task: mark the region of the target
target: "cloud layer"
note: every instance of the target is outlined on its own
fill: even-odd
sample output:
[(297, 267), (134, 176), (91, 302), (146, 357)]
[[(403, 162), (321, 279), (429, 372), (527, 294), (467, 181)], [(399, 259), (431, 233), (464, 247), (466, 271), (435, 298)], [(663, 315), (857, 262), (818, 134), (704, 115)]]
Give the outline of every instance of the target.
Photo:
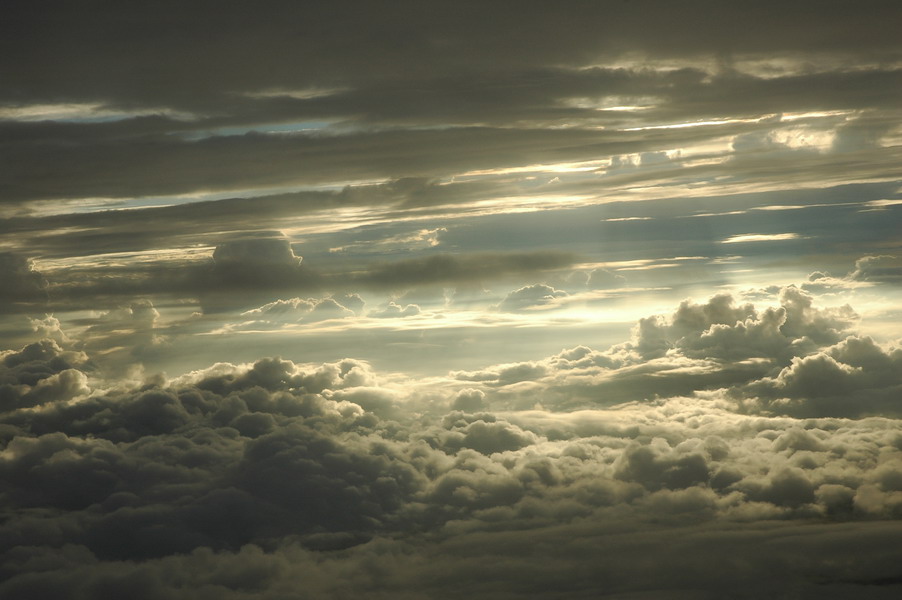
[[(797, 287), (783, 289), (777, 306), (762, 310), (721, 293), (702, 304), (684, 302), (670, 316), (641, 319), (632, 340), (600, 352), (581, 346), (533, 363), (501, 365), (427, 384), (380, 373), (354, 358), (312, 366), (270, 357), (245, 365), (222, 363), (175, 378), (109, 386), (93, 375), (90, 355), (48, 339), (2, 354), (2, 477), (4, 481), (3, 593), (20, 597), (80, 598), (142, 588), (152, 597), (277, 595), (304, 580), (302, 597), (408, 593), (450, 598), (442, 580), (477, 597), (494, 597), (496, 580), (510, 597), (540, 592), (650, 594), (664, 588), (693, 598), (733, 592), (739, 579), (750, 595), (774, 593), (773, 568), (802, 595), (856, 593), (870, 598), (895, 585), (895, 563), (885, 561), (902, 512), (902, 437), (899, 432), (900, 352), (854, 334), (851, 308), (819, 309)], [(489, 555), (505, 555), (505, 565), (490, 577), (479, 564)], [(648, 560), (657, 566), (645, 577), (634, 577)], [(600, 570), (590, 578), (574, 578), (591, 564)], [(724, 557), (742, 555), (741, 568)]]
[(42, 2), (9, 0), (0, 29), (0, 597), (53, 599), (538, 598), (897, 598), (902, 587), (898, 542), (902, 520), (902, 312), (902, 160), (902, 55), (899, 2), (561, 2), (265, 2)]

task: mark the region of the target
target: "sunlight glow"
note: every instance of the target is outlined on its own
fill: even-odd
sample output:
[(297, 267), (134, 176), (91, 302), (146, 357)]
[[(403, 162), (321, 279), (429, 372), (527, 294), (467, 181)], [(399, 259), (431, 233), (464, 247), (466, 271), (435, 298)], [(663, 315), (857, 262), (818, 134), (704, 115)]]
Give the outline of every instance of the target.
[(128, 110), (113, 108), (101, 103), (75, 103), (37, 104), (0, 107), (0, 120), (5, 120), (25, 122), (51, 121), (86, 122), (113, 121), (146, 116), (160, 116), (182, 120), (188, 120), (196, 118), (194, 114), (165, 108), (147, 108), (136, 110)]
[(796, 233), (784, 233), (782, 234), (746, 234), (733, 236), (721, 241), (721, 243), (727, 244), (736, 243), (755, 242), (778, 241), (801, 239), (806, 239), (803, 237)]

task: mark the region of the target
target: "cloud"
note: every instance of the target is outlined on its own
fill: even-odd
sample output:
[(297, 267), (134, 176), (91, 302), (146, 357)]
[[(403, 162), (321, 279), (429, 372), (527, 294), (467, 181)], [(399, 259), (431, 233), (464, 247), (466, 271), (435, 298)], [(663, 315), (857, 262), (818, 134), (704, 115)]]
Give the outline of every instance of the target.
[(607, 269), (599, 268), (590, 272), (586, 285), (591, 289), (600, 289), (621, 287), (626, 282), (626, 278), (622, 275), (613, 272)]
[(56, 341), (48, 339), (26, 345), (21, 350), (0, 352), (0, 410), (9, 411), (24, 407), (29, 407), (51, 402), (64, 401), (88, 393), (87, 376), (79, 369), (88, 366), (88, 356), (83, 352), (63, 349)]
[(467, 412), (477, 412), (485, 408), (485, 393), (479, 389), (471, 388), (465, 388), (456, 394), (451, 405), (451, 409)]
[(539, 309), (553, 304), (557, 298), (568, 296), (567, 292), (561, 290), (557, 290), (547, 285), (541, 284), (535, 284), (529, 286), (523, 287), (509, 293), (498, 306), (498, 310), (509, 312), (516, 312), (533, 309)]
[[(285, 300), (276, 300), (254, 309), (242, 312), (240, 316), (251, 320), (237, 326), (239, 328), (279, 328), (291, 323), (310, 323), (334, 319), (342, 319), (354, 317), (356, 313), (344, 305), (334, 296), (324, 298), (293, 298)], [(363, 307), (363, 301), (357, 294), (340, 296), (337, 297), (355, 307), (359, 312)]]
[(0, 305), (7, 311), (13, 303), (24, 303), (30, 305), (47, 301), (47, 289), (48, 283), (41, 273), (35, 270), (31, 260), (18, 254), (3, 251), (0, 255), (0, 277), (4, 281), (0, 295)]
[(868, 337), (849, 336), (835, 345), (804, 357), (796, 357), (775, 376), (751, 383), (738, 393), (750, 399), (749, 406), (777, 413), (804, 416), (836, 416), (859, 417), (871, 415), (902, 415), (902, 406), (898, 401), (902, 380), (897, 374), (902, 363), (902, 350), (894, 347), (883, 348)]
[(409, 304), (403, 305), (390, 301), (385, 307), (380, 310), (374, 310), (367, 313), (367, 316), (378, 318), (401, 318), (420, 314), (421, 310), (418, 304)]
[(370, 268), (368, 272), (355, 278), (358, 283), (378, 288), (401, 288), (432, 285), (477, 283), (484, 280), (501, 278), (509, 275), (532, 273), (564, 268), (574, 263), (576, 257), (566, 253), (547, 251), (526, 253), (493, 253), (462, 255), (439, 254), (423, 258), (397, 261), (390, 263), (378, 263)]
[[(899, 120), (899, 3), (858, 3), (582, 3), (550, 11), (547, 2), (296, 3), (276, 0), (257, 12), (230, 0), (210, 4), (163, 1), (152, 5), (10, 4), (0, 25), (0, 160), (5, 168), (0, 191), (0, 338), (0, 598), (37, 598), (520, 598), (897, 597), (902, 490), (900, 349), (879, 321), (898, 271)], [(588, 323), (571, 311), (542, 319), (543, 309), (586, 302), (605, 316)], [(804, 285), (715, 293), (784, 281), (818, 269)]]
[[(539, 404), (549, 410), (571, 410), (588, 406), (609, 406), (628, 401), (644, 401), (727, 389), (751, 411), (772, 411), (776, 414), (803, 414), (777, 402), (749, 400), (760, 386), (772, 391), (768, 383), (783, 370), (851, 340), (858, 317), (850, 307), (817, 308), (811, 295), (792, 285), (779, 290), (778, 305), (761, 309), (750, 303), (738, 304), (732, 295), (721, 292), (702, 304), (684, 300), (670, 316), (657, 315), (641, 318), (633, 329), (632, 340), (600, 351), (581, 345), (540, 360), (501, 364), (472, 371), (456, 371), (451, 373), (457, 380), (483, 384), (489, 406), (520, 410)], [(849, 407), (841, 411), (809, 407), (808, 416), (872, 414), (866, 410), (896, 412), (884, 403), (856, 410), (856, 401), (837, 390), (836, 401)], [(857, 389), (861, 382), (849, 382), (843, 390)], [(762, 399), (778, 392), (761, 392)], [(878, 386), (890, 383), (884, 378)], [(875, 359), (874, 364), (886, 364)]]
[(745, 234), (733, 236), (723, 240), (721, 242), (725, 244), (736, 243), (758, 242), (775, 241), (781, 241), (798, 239), (801, 237), (796, 233), (783, 233), (781, 234)]
[(295, 255), (287, 238), (280, 232), (257, 231), (236, 236), (219, 244), (213, 252), (212, 263), (208, 268), (195, 267), (196, 274), (200, 280), (196, 288), (205, 312), (218, 312), (260, 303), (265, 299), (271, 299), (277, 292), (316, 287), (316, 276), (301, 265), (302, 258)]
[[(471, 565), (472, 549), (490, 545), (506, 557), (509, 578), (536, 570), (520, 536), (545, 544), (566, 536), (560, 568), (575, 569), (582, 563), (573, 540), (592, 553), (640, 552), (675, 572), (655, 575), (666, 588), (688, 567), (703, 590), (711, 587), (711, 562), (737, 544), (785, 543), (786, 557), (802, 551), (805, 537), (786, 536), (803, 525), (843, 541), (830, 549), (816, 544), (804, 552), (816, 565), (848, 554), (847, 541), (875, 533), (869, 520), (898, 516), (902, 454), (892, 404), (898, 394), (899, 352), (854, 335), (790, 360), (775, 376), (759, 375), (742, 390), (781, 387), (775, 398), (793, 397), (805, 408), (778, 417), (770, 404), (752, 412), (724, 390), (555, 413), (537, 406), (498, 411), (512, 386), (532, 381), (543, 386), (517, 392), (552, 405), (554, 387), (574, 393), (579, 382), (622, 384), (635, 374), (645, 380), (691, 379), (699, 360), (674, 354), (694, 351), (708, 332), (746, 329), (772, 318), (800, 336), (828, 340), (844, 315), (810, 306), (801, 292), (788, 287), (778, 309), (760, 310), (722, 295), (700, 304), (686, 302), (656, 326), (673, 347), (660, 358), (642, 358), (637, 340), (602, 353), (581, 346), (533, 363), (509, 364), (456, 375), (469, 382), (459, 386), (448, 380), (416, 383), (376, 372), (370, 364), (350, 359), (310, 366), (272, 357), (244, 365), (220, 364), (170, 380), (88, 389), (82, 370), (90, 358), (49, 340), (2, 354), (4, 380), (20, 394), (47, 394), (38, 401), (4, 405), (0, 419), (1, 473), (8, 486), (2, 533), (3, 592), (24, 594), (55, 589), (61, 598), (118, 586), (153, 585), (166, 594), (176, 580), (184, 593), (215, 584), (222, 594), (267, 593), (291, 581), (300, 571), (347, 570), (360, 574), (341, 589), (391, 590), (394, 584), (370, 579), (357, 563), (378, 564), (407, 590), (429, 591), (434, 573), (429, 563), (389, 558), (442, 554), (441, 566), (482, 595)], [(817, 393), (883, 393), (885, 404), (871, 404), (879, 418), (830, 417)], [(838, 587), (892, 571), (889, 566), (828, 580)], [(751, 581), (773, 569), (764, 555), (745, 563)], [(791, 568), (784, 577), (815, 587), (824, 579)], [(307, 582), (328, 595), (335, 591), (335, 578), (319, 577)], [(641, 591), (640, 579), (613, 579), (624, 593)], [(682, 543), (689, 564), (668, 551), (671, 538)], [(848, 387), (824, 374), (868, 378)], [(632, 564), (630, 553), (611, 567), (611, 576)], [(748, 354), (725, 345), (726, 361)], [(33, 557), (56, 555), (37, 572)], [(548, 571), (543, 586), (564, 582)], [(259, 571), (236, 570), (238, 564), (259, 565)]]
[(884, 255), (877, 256), (866, 256), (859, 259), (855, 262), (855, 268), (847, 276), (847, 278), (856, 281), (879, 282), (895, 282), (902, 279), (902, 260), (894, 256)]
[(234, 237), (218, 245), (214, 251), (212, 259), (218, 268), (275, 267), (297, 267), (301, 262), (302, 258), (295, 255), (287, 239), (279, 232), (264, 232), (260, 231)]

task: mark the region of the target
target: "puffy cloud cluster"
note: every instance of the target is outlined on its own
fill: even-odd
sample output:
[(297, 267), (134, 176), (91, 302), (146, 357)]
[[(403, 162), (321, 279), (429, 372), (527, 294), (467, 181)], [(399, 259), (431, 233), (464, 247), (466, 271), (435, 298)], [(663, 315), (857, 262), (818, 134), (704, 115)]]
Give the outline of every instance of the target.
[[(643, 319), (630, 341), (601, 352), (582, 345), (538, 361), (498, 365), (428, 383), (377, 374), (368, 363), (351, 359), (311, 366), (271, 357), (243, 365), (221, 363), (169, 380), (158, 378), (136, 387), (87, 385), (88, 355), (47, 339), (0, 355), (3, 401), (0, 417), (0, 478), (4, 483), (0, 525), (0, 596), (84, 598), (144, 590), (149, 598), (341, 597), (350, 595), (450, 597), (443, 580), (476, 597), (496, 597), (479, 567), (490, 555), (506, 557), (498, 580), (512, 596), (563, 589), (579, 594), (600, 588), (631, 595), (685, 587), (688, 597), (711, 597), (737, 585), (717, 574), (731, 566), (724, 556), (744, 556), (738, 576), (754, 594), (772, 594), (766, 578), (782, 560), (797, 560), (780, 575), (810, 597), (822, 591), (866, 597), (898, 567), (885, 556), (902, 520), (902, 436), (897, 418), (902, 352), (848, 332), (855, 317), (849, 308), (817, 309), (808, 295), (789, 287), (781, 292), (778, 306), (760, 309), (722, 294), (702, 303), (683, 302), (670, 316)], [(141, 304), (99, 320), (153, 321), (152, 307)], [(658, 566), (646, 578), (637, 576), (649, 559)], [(588, 580), (576, 575), (601, 569)], [(268, 310), (296, 310), (287, 303)]]
[(8, 351), (0, 352), (0, 410), (6, 411), (24, 407), (35, 406), (50, 402), (67, 400), (89, 392), (86, 374), (79, 369), (87, 363), (87, 356), (82, 352), (65, 350), (53, 340), (45, 339), (28, 345), (17, 351)]
[(789, 356), (803, 354), (823, 345), (839, 341), (857, 320), (854, 311), (848, 306), (832, 309), (814, 308), (812, 296), (794, 286), (789, 286), (779, 291), (779, 307), (768, 308), (760, 312), (751, 304), (736, 306), (731, 294), (717, 294), (704, 304), (695, 304), (685, 300), (668, 320), (658, 316), (640, 320), (634, 341), (625, 347), (645, 359), (662, 357), (674, 351), (692, 358), (704, 357), (733, 360), (752, 358), (782, 359)]
[(792, 285), (779, 291), (777, 305), (760, 309), (751, 303), (739, 304), (731, 294), (717, 294), (702, 304), (684, 300), (670, 316), (655, 315), (638, 320), (631, 340), (600, 352), (582, 345), (541, 360), (497, 365), (474, 371), (462, 371), (451, 374), (461, 382), (479, 382), (487, 393), (490, 406), (521, 409), (539, 405), (556, 411), (717, 391), (742, 405), (744, 411), (805, 416), (859, 416), (876, 414), (899, 415), (902, 409), (898, 402), (899, 349), (887, 348), (853, 334), (857, 316), (850, 306), (817, 308), (811, 295)]
[(739, 391), (750, 409), (770, 411), (801, 416), (834, 416), (857, 417), (871, 415), (902, 416), (902, 349), (895, 347), (884, 348), (867, 337), (851, 336), (834, 345), (804, 357), (794, 357), (789, 365), (783, 368), (774, 376), (750, 383)]

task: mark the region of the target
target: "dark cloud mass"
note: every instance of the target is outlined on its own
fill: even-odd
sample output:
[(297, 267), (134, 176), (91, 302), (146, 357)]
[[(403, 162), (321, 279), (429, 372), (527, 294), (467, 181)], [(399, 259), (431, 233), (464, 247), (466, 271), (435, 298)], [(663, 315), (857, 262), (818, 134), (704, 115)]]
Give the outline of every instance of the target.
[(902, 592), (902, 145), (902, 4), (896, 1), (826, 2), (478, 1), (310, 2), (8, 0), (0, 27), (0, 598), (21, 600), (538, 599), (898, 598)]
[[(305, 582), (288, 597), (320, 595), (411, 593), (450, 598), (440, 580), (477, 597), (504, 595), (575, 593), (653, 594), (664, 588), (692, 597), (737, 593), (735, 579), (745, 582), (739, 597), (757, 597), (789, 584), (803, 597), (850, 592), (873, 598), (895, 588), (896, 562), (880, 558), (894, 552), (902, 472), (902, 432), (899, 428), (900, 351), (849, 333), (851, 309), (818, 309), (797, 288), (785, 288), (778, 307), (761, 312), (721, 294), (702, 304), (682, 303), (671, 316), (642, 319), (632, 341), (599, 352), (580, 346), (531, 364), (509, 364), (457, 376), (467, 387), (443, 386), (424, 396), (423, 388), (380, 375), (366, 362), (350, 359), (314, 366), (269, 357), (244, 366), (222, 363), (172, 379), (103, 388), (91, 380), (91, 357), (47, 339), (2, 355), (4, 413), (0, 421), (4, 493), (2, 592), (13, 597), (95, 597), (112, 589), (150, 589), (159, 597), (187, 597), (213, 589), (221, 597), (266, 596)], [(488, 556), (505, 556), (503, 569), (489, 572), (478, 564)], [(710, 349), (715, 337), (743, 336), (748, 342)], [(650, 556), (656, 564), (650, 577), (631, 577)], [(546, 559), (524, 548), (557, 547)], [(575, 576), (591, 564), (601, 570), (588, 578)], [(144, 305), (130, 311), (132, 320), (151, 309)], [(511, 410), (521, 400), (537, 404)], [(608, 556), (600, 566), (589, 556)], [(742, 556), (740, 567), (725, 556)], [(756, 368), (738, 369), (754, 358)]]

